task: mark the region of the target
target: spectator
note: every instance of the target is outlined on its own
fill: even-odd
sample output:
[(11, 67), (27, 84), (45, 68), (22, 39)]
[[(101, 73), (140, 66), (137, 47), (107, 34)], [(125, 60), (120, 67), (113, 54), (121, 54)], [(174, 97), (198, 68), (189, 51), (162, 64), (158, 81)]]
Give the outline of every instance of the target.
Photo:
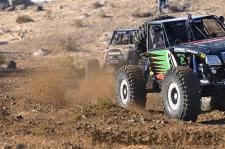
[(168, 5), (167, 4), (167, 0), (157, 0), (158, 2), (158, 9), (160, 13), (163, 13), (163, 9), (165, 9)]

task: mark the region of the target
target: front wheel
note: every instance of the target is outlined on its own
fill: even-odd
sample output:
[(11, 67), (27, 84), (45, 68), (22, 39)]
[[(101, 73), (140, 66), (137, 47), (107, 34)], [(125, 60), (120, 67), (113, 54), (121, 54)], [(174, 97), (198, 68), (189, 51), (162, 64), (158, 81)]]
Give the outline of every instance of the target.
[(176, 68), (168, 71), (162, 84), (162, 92), (164, 111), (169, 117), (187, 121), (196, 121), (197, 118), (200, 110), (200, 103), (199, 82), (197, 78), (190, 68), (182, 67), (178, 67)]
[(120, 68), (117, 73), (116, 80), (116, 94), (118, 103), (121, 107), (126, 108), (134, 104), (139, 106), (144, 107), (146, 102), (146, 94), (147, 94), (146, 90), (145, 81), (144, 77), (143, 72), (138, 66), (131, 65), (127, 65)]

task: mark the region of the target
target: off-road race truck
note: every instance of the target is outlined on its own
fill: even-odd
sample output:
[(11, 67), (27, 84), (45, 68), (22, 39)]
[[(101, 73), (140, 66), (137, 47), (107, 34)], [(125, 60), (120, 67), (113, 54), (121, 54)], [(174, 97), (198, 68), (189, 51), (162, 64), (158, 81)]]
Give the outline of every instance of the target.
[(111, 38), (107, 49), (105, 53), (104, 54), (104, 61), (102, 66), (99, 61), (100, 60), (94, 59), (88, 60), (86, 66), (86, 73), (85, 71), (86, 78), (88, 78), (94, 74), (101, 69), (104, 69), (108, 67), (109, 66), (113, 67), (116, 71), (117, 69), (124, 65), (135, 65), (137, 64), (139, 59), (139, 55), (136, 53), (135, 42), (134, 37), (137, 31), (137, 29), (131, 28), (129, 29), (120, 29), (113, 31), (112, 37)]
[[(178, 18), (162, 19), (145, 22), (136, 35), (136, 48), (140, 55), (147, 61), (144, 67), (144, 71), (137, 65), (126, 65), (119, 68), (116, 77), (116, 94), (119, 105), (125, 109), (134, 104), (140, 106), (145, 106), (146, 98), (146, 93), (161, 92), (163, 105), (165, 114), (172, 118), (188, 121), (196, 121), (201, 109), (202, 108), (225, 110), (225, 28), (221, 18), (213, 15), (205, 16), (193, 16), (189, 15), (188, 17)], [(149, 88), (145, 88), (147, 83), (151, 84)]]
[(137, 55), (135, 51), (134, 37), (136, 32), (137, 32), (137, 29), (118, 29), (120, 30), (115, 30), (112, 35), (107, 51), (104, 57), (104, 65), (107, 66), (109, 65), (114, 67), (116, 69), (124, 65), (126, 65), (130, 64), (135, 65), (138, 61)]

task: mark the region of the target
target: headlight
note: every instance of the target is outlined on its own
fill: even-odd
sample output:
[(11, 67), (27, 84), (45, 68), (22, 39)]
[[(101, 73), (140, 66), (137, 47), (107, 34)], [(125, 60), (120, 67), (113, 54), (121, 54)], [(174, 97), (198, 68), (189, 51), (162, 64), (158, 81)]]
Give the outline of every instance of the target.
[(210, 65), (208, 66), (213, 66), (222, 65), (222, 64), (218, 56), (214, 55), (207, 55), (206, 58), (206, 64)]

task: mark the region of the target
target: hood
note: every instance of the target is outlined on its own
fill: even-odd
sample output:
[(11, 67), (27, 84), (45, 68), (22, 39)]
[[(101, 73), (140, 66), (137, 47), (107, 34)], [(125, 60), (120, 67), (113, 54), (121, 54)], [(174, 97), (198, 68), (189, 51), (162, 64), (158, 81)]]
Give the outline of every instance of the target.
[(217, 54), (223, 52), (225, 52), (225, 37), (221, 37), (219, 38), (215, 38), (203, 40), (196, 41), (192, 42), (184, 43), (178, 45), (174, 45), (174, 49), (176, 52), (177, 48), (178, 50), (182, 50), (193, 53), (199, 53), (199, 52), (207, 54)]
[(130, 51), (136, 50), (135, 49), (135, 45), (133, 44), (127, 44), (129, 45), (124, 45), (110, 46), (108, 49), (108, 51), (115, 49), (116, 50), (120, 50), (123, 54), (125, 52), (126, 53)]

